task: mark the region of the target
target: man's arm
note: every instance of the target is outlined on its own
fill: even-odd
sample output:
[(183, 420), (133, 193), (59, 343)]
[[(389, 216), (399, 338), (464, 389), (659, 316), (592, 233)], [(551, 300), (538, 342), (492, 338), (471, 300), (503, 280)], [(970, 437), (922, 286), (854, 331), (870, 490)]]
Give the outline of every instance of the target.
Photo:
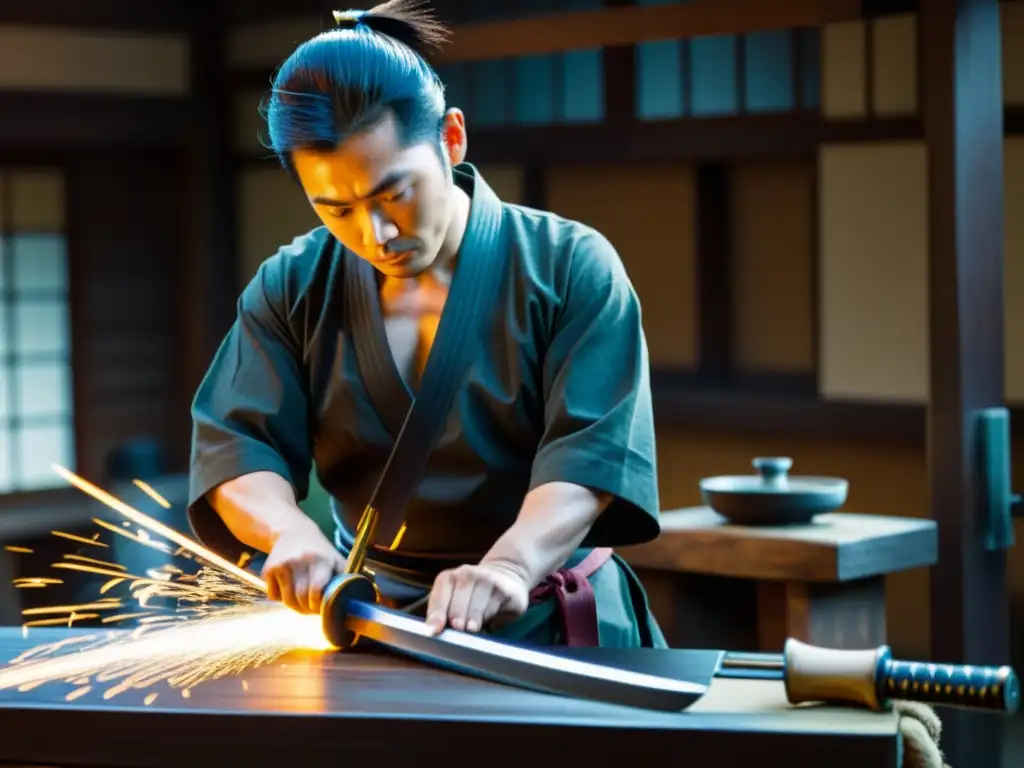
[(545, 431), (535, 457), (531, 487), (516, 521), (483, 560), (501, 562), (521, 570), (532, 586), (563, 565), (570, 555), (590, 537), (600, 544), (616, 546), (654, 538), (658, 532), (658, 501), (653, 416), (649, 380), (649, 366), (639, 301), (614, 248), (603, 236), (591, 232), (576, 245), (565, 297), (544, 362)]
[(287, 261), (279, 256), (266, 260), (240, 296), (236, 320), (218, 350), (196, 394), (192, 408), (193, 424), (189, 517), (194, 532), (202, 542), (224, 556), (236, 560), (246, 548), (268, 552), (281, 531), (294, 522), (306, 518), (297, 504), (305, 495), (312, 463), (308, 395), (299, 347), (289, 326), (286, 296)]
[[(268, 596), (300, 612), (318, 613), (324, 586), (345, 561), (317, 525), (297, 506), (307, 491), (312, 461), (309, 393), (302, 355), (302, 345), (290, 325), (291, 308), (286, 298), (290, 261), (280, 254), (265, 262), (243, 293), (236, 322), (228, 334), (198, 392), (193, 407), (194, 425), (193, 457), (190, 479), (190, 519), (195, 533), (203, 543), (229, 559), (238, 559), (246, 547), (269, 554), (261, 572), (267, 583)], [(309, 240), (298, 240), (296, 249)]]
[(241, 476), (218, 485), (205, 497), (233, 536), (250, 548), (268, 554), (279, 538), (288, 530), (302, 524), (311, 522), (298, 505), (292, 484), (275, 472), (260, 471)]
[(501, 565), (520, 573), (524, 582), (532, 588), (563, 565), (583, 541), (612, 498), (609, 494), (599, 493), (575, 484), (555, 481), (544, 484), (528, 493), (516, 521), (497, 541), (481, 562)]

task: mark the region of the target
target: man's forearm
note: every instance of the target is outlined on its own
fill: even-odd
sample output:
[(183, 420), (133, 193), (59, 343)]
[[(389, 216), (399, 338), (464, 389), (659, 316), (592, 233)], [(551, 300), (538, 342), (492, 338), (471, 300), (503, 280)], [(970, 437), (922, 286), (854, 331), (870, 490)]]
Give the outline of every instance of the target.
[(564, 564), (581, 543), (612, 497), (605, 495), (599, 495), (588, 489), (571, 483), (553, 482), (538, 487), (527, 495), (516, 521), (498, 540), (481, 562), (500, 563), (514, 569), (533, 587)]
[(270, 472), (256, 472), (225, 482), (207, 494), (207, 499), (233, 535), (245, 545), (268, 554), (282, 532), (297, 525), (312, 522), (298, 506), (292, 486), (285, 478)]

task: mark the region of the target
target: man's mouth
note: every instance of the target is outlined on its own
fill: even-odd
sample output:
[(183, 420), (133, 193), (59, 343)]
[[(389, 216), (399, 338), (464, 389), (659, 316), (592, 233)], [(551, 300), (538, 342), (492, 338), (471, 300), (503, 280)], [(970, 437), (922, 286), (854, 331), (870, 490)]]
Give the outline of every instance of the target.
[(392, 263), (406, 258), (414, 253), (418, 247), (417, 243), (410, 241), (390, 242), (379, 256), (378, 260), (383, 263)]

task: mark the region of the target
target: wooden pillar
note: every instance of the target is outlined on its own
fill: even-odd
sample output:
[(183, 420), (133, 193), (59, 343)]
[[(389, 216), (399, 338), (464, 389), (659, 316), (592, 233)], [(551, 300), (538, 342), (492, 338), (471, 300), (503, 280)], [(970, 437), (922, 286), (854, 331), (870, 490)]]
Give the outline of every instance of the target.
[(698, 351), (699, 369), (702, 383), (714, 387), (728, 387), (735, 382), (732, 295), (732, 236), (733, 224), (731, 220), (731, 166), (727, 162), (701, 162), (697, 167), (696, 181), (697, 217), (697, 275), (699, 312), (698, 317)]
[[(928, 156), (930, 355), (930, 403), (928, 413), (928, 451), (932, 514), (939, 527), (939, 562), (932, 570), (931, 607), (931, 657), (936, 661), (984, 664), (1009, 663), (1008, 601), (1004, 553), (985, 550), (981, 481), (975, 462), (977, 449), (976, 420), (979, 409), (1003, 405), (1003, 120), (999, 3), (995, 0), (926, 0), (921, 3), (920, 26), (925, 130)], [(1001, 766), (1002, 718), (943, 710), (943, 745), (949, 765), (994, 768)]]
[[(189, 404), (223, 337), (232, 324), (239, 292), (236, 205), (236, 176), (231, 154), (232, 99), (226, 64), (226, 21), (219, 3), (196, 3), (191, 37), (192, 99), (193, 118), (186, 165), (187, 195), (186, 206), (189, 234), (183, 255), (186, 280), (181, 301), (182, 325), (184, 332), (182, 371), (185, 405)], [(187, 441), (189, 423), (187, 410), (182, 413), (183, 439)]]
[[(603, 48), (604, 77), (605, 123), (627, 128), (635, 121), (637, 112), (636, 93), (636, 45), (623, 45)], [(609, 8), (636, 5), (635, 0), (604, 0), (604, 5)]]

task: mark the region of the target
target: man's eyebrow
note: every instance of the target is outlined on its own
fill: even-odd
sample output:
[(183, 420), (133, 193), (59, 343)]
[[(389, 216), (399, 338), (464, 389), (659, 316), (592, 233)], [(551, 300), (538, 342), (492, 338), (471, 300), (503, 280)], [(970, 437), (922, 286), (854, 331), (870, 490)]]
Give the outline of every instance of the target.
[[(400, 172), (396, 171), (385, 176), (364, 198), (371, 198), (379, 195), (402, 182), (408, 176), (408, 172)], [(322, 196), (316, 196), (311, 199), (311, 202), (316, 205), (344, 207), (352, 204), (348, 201), (344, 201)]]

